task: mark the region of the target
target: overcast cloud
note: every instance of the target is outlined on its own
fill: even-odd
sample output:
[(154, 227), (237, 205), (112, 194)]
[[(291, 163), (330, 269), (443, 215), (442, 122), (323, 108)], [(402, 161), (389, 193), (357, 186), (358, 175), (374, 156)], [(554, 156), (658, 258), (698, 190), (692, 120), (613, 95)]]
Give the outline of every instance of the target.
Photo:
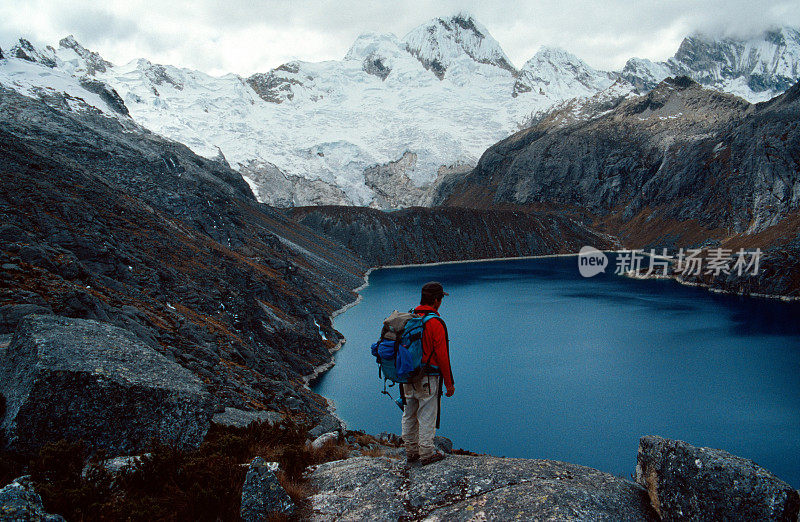
[(6, 49), (22, 36), (39, 45), (56, 45), (61, 38), (72, 33), (84, 46), (97, 52), (116, 64), (143, 57), (155, 62), (193, 68), (217, 75), (232, 72), (243, 75), (264, 72), (294, 58), (309, 61), (341, 59), (361, 32), (392, 32), (402, 38), (408, 31), (430, 19), (464, 10), (480, 21), (499, 42), (515, 66), (520, 67), (543, 45), (559, 46), (579, 56), (594, 67), (607, 70), (620, 69), (631, 56), (663, 60), (673, 55), (683, 37), (693, 32), (734, 35), (754, 34), (778, 25), (800, 26), (800, 0), (755, 1), (751, 0), (662, 0), (640, 1), (610, 0), (557, 0), (484, 2), (460, 0), (357, 1), (353, 0), (321, 1), (195, 0), (190, 1), (104, 0), (0, 0), (0, 47)]

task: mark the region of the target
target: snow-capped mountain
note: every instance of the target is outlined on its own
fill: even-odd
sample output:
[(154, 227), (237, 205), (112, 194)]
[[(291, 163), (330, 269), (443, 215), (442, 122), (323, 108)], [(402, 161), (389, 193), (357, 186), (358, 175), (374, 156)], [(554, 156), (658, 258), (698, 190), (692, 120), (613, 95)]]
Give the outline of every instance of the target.
[(36, 49), (28, 40), (22, 39), (8, 51), (0, 65), (0, 85), (13, 89), (28, 96), (41, 98), (57, 108), (65, 110), (88, 110), (99, 111), (113, 117), (128, 116), (127, 107), (116, 91), (107, 84), (91, 76), (104, 64), (95, 61), (96, 53), (91, 53), (77, 60), (69, 60), (76, 52), (71, 45), (74, 39), (66, 38), (61, 40), (64, 59), (54, 48)]
[[(752, 95), (747, 99), (759, 99), (798, 78), (797, 31), (788, 28), (774, 33), (772, 40), (739, 42), (687, 39), (673, 59), (663, 64), (632, 58), (621, 73), (598, 71), (563, 49), (543, 48), (518, 71), (486, 28), (465, 12), (429, 21), (400, 38), (392, 34), (360, 34), (342, 60), (319, 62), (294, 61), (244, 79), (234, 74), (216, 77), (194, 70), (152, 63), (145, 58), (114, 66), (70, 37), (60, 40), (58, 48), (38, 49), (22, 39), (0, 62), (0, 84), (42, 99), (59, 92), (67, 95), (53, 98), (65, 110), (99, 110), (117, 119), (129, 117), (146, 128), (189, 146), (195, 153), (225, 161), (242, 173), (259, 200), (275, 205), (344, 204), (369, 205), (385, 208), (427, 203), (430, 186), (447, 173), (468, 170), (489, 146), (533, 121), (539, 121), (555, 108), (553, 123), (559, 125), (600, 114), (637, 90), (645, 90), (667, 76), (678, 73), (713, 79), (716, 88)], [(766, 90), (755, 92), (750, 86), (763, 85)], [(722, 46), (731, 52), (722, 54), (714, 45)], [(743, 81), (736, 71), (748, 71)]]
[(555, 100), (564, 100), (580, 96), (590, 96), (609, 87), (615, 80), (615, 74), (595, 70), (579, 58), (559, 48), (549, 47), (542, 47), (522, 68), (518, 73), (513, 92), (514, 96), (530, 92)]
[(626, 63), (621, 76), (642, 91), (650, 90), (667, 76), (686, 75), (703, 85), (735, 94), (752, 102), (764, 101), (781, 93), (795, 83), (800, 75), (800, 30), (788, 27), (767, 31), (751, 39), (740, 39), (728, 38), (716, 39), (701, 35), (694, 35), (684, 39), (675, 55), (665, 62), (655, 63), (647, 59), (633, 58)]
[(419, 60), (425, 68), (433, 72), (439, 79), (443, 79), (448, 70), (452, 71), (455, 67), (459, 67), (459, 73), (471, 70), (474, 63), (491, 65), (515, 73), (515, 69), (497, 41), (489, 33), (487, 29), (476, 21), (468, 13), (459, 13), (449, 18), (437, 18), (412, 30), (403, 39), (406, 50)]
[(184, 143), (201, 155), (214, 158), (221, 152), (230, 164), (241, 171), (260, 200), (282, 205), (337, 203), (390, 207), (424, 203), (425, 188), (441, 174), (473, 165), (487, 147), (515, 130), (530, 113), (543, 111), (555, 102), (585, 93), (584, 86), (572, 93), (564, 90), (546, 97), (531, 93), (512, 97), (518, 74), (488, 30), (465, 13), (425, 23), (402, 39), (394, 35), (368, 34), (360, 35), (342, 60), (315, 63), (295, 61), (246, 79), (231, 74), (216, 78), (197, 71), (153, 63), (142, 59), (124, 65), (106, 66), (106, 71), (75, 63), (80, 56), (69, 38), (46, 56), (55, 63), (53, 72), (62, 70), (106, 82), (121, 96), (133, 119), (151, 130)]

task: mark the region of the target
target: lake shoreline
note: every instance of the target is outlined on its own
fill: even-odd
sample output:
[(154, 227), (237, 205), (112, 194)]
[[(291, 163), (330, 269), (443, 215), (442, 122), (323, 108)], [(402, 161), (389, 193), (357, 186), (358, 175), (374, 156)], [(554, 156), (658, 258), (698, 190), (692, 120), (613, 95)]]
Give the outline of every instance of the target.
[[(496, 258), (443, 261), (429, 263), (386, 265), (371, 267), (364, 272), (362, 284), (353, 289), (356, 298), (331, 314), (330, 319), (332, 325), (335, 318), (359, 304), (363, 299), (361, 292), (370, 286), (370, 277), (373, 271), (381, 269), (397, 269), (469, 264), (474, 263), (485, 263), (569, 257), (577, 257), (579, 253), (567, 253), (565, 254), (552, 254), (529, 256), (520, 256)], [(790, 296), (781, 296), (762, 294), (743, 294), (713, 287), (705, 283), (699, 282), (687, 281), (672, 274), (665, 276), (654, 274), (646, 276), (627, 273), (620, 276), (638, 279), (671, 279), (684, 286), (703, 287), (711, 293), (784, 301), (788, 303), (795, 302), (800, 299)], [(330, 350), (330, 359), (325, 363), (315, 368), (313, 372), (305, 378), (306, 386), (310, 388), (325, 374), (335, 366), (337, 353), (347, 341), (345, 337)], [(347, 425), (336, 413), (337, 409), (335, 402), (329, 397), (325, 397), (330, 413)], [(617, 254), (628, 250), (622, 249), (620, 250), (605, 250), (604, 253)], [(350, 429), (358, 429), (358, 426), (349, 426)]]

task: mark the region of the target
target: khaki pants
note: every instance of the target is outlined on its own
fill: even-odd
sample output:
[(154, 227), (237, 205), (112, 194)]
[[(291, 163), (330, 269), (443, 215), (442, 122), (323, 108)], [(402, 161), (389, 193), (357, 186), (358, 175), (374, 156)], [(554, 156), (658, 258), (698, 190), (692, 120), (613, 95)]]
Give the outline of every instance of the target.
[(437, 412), (437, 401), (440, 384), (440, 376), (436, 375), (425, 376), (413, 383), (407, 383), (403, 385), (403, 394), (406, 401), (402, 418), (402, 435), (407, 455), (418, 455), (423, 459), (431, 456), (435, 453), (434, 441)]

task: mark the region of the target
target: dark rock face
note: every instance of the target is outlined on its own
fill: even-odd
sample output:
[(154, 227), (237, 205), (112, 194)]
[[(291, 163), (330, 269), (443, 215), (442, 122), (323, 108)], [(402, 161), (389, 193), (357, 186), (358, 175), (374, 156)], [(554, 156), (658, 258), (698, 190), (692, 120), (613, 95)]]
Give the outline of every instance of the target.
[(45, 513), (40, 495), (35, 490), (29, 476), (22, 476), (0, 489), (0, 519), (7, 521), (46, 522), (66, 522), (62, 516)]
[(259, 522), (265, 520), (271, 515), (279, 514), (290, 515), (294, 510), (294, 503), (280, 484), (274, 472), (277, 468), (277, 463), (269, 463), (260, 457), (256, 457), (250, 464), (242, 490), (242, 496), (240, 512), (242, 519), (246, 522)]
[(395, 520), (401, 518), (414, 520), (425, 518), (444, 520), (541, 520), (568, 519), (622, 521), (635, 520), (656, 520), (656, 515), (649, 504), (645, 490), (634, 483), (582, 466), (543, 460), (509, 459), (483, 456), (477, 457), (450, 455), (445, 460), (422, 467), (409, 467), (393, 459), (359, 457), (319, 465), (312, 475), (312, 482), (320, 491), (311, 498), (314, 518), (320, 520)]
[(288, 210), (290, 215), (305, 225), (339, 241), (371, 265), (389, 265), (446, 261), (575, 252), (586, 244), (611, 246), (609, 239), (592, 231), (569, 218), (544, 212), (540, 213), (458, 208), (428, 208), (414, 207), (393, 212), (385, 212), (373, 209), (349, 207), (305, 207)]
[(295, 98), (292, 89), (293, 84), (303, 86), (303, 82), (296, 76), (300, 69), (297, 64), (291, 62), (282, 65), (267, 73), (257, 73), (249, 77), (246, 81), (263, 100), (272, 103), (280, 103)]
[(198, 446), (207, 432), (216, 402), (194, 375), (141, 342), (134, 334), (113, 326), (93, 321), (33, 315), (21, 322), (0, 364), (0, 391), (7, 400), (7, 411), (3, 425), (10, 447), (19, 450), (35, 450), (48, 442), (83, 439), (92, 446), (122, 453), (136, 452), (144, 448), (151, 438), (173, 442), (183, 447)]
[(104, 59), (97, 53), (89, 50), (84, 47), (71, 35), (64, 38), (59, 41), (59, 47), (71, 49), (85, 61), (88, 75), (94, 76), (98, 72), (104, 73), (109, 68), (113, 66), (113, 64)]
[[(798, 85), (769, 102), (753, 106), (733, 96), (707, 90), (685, 77), (666, 80), (647, 95), (625, 101), (610, 112), (594, 119), (560, 127), (547, 120), (516, 134), (488, 149), (470, 174), (441, 183), (434, 204), (504, 208), (582, 209), (587, 212), (582, 223), (615, 236), (628, 248), (677, 248), (713, 245), (728, 248), (759, 248), (772, 251), (764, 267), (782, 276), (780, 286), (789, 286), (786, 295), (800, 295), (800, 281), (790, 274), (797, 273), (797, 242), (800, 212), (800, 164), (796, 153), (800, 148)], [(760, 279), (766, 286), (748, 284), (750, 291), (768, 294), (774, 293), (769, 279)]]
[(382, 81), (386, 79), (391, 72), (391, 68), (384, 64), (380, 56), (379, 56), (374, 53), (364, 58), (362, 69), (367, 73), (379, 77)]
[(92, 80), (84, 78), (80, 82), (81, 86), (88, 91), (98, 94), (108, 105), (111, 108), (123, 116), (129, 116), (129, 112), (124, 102), (117, 92), (106, 83), (96, 80)]
[[(472, 172), (457, 184), (442, 188), (434, 203), (510, 204), (525, 205), (540, 203), (562, 206), (577, 205), (597, 214), (606, 214), (619, 209), (630, 215), (646, 205), (667, 204), (683, 194), (702, 187), (704, 178), (686, 173), (679, 177), (686, 163), (698, 161), (688, 155), (698, 146), (695, 142), (712, 133), (716, 133), (723, 124), (740, 118), (750, 105), (732, 96), (705, 90), (688, 79), (677, 79), (665, 82), (645, 96), (627, 101), (603, 117), (563, 128), (551, 129), (546, 123), (520, 132), (488, 149)], [(696, 205), (684, 211), (696, 215), (703, 211)], [(682, 166), (669, 164), (678, 160)]]
[(255, 422), (264, 422), (271, 425), (280, 421), (282, 417), (278, 412), (269, 412), (261, 411), (257, 412), (240, 410), (235, 408), (225, 408), (223, 412), (216, 413), (212, 419), (212, 423), (233, 427), (244, 428)]
[(157, 137), (125, 118), (110, 118), (91, 112), (66, 112), (0, 87), (0, 333), (11, 333), (26, 314), (40, 312), (109, 323), (134, 333), (142, 342), (199, 376), (224, 407), (299, 413), (315, 419), (328, 413), (325, 401), (304, 387), (302, 378), (327, 361), (340, 336), (332, 329), (329, 314), (354, 299), (351, 289), (361, 284), (366, 265), (340, 245), (256, 201), (241, 175), (219, 162), (198, 157), (182, 145)]
[[(56, 63), (51, 55), (44, 54), (35, 48), (31, 43), (31, 42), (23, 38), (20, 38), (17, 44), (12, 47), (9, 52), (11, 56), (32, 62), (35, 62), (51, 68), (56, 67)], [(51, 50), (53, 48), (47, 48)]]
[(332, 415), (325, 415), (320, 418), (320, 422), (308, 432), (308, 436), (313, 439), (320, 437), (321, 435), (333, 432), (343, 432), (344, 428), (341, 421), (336, 417)]
[(767, 520), (796, 521), (800, 507), (800, 495), (787, 484), (749, 460), (734, 456), (722, 450), (695, 447), (681, 441), (669, 440), (653, 436), (641, 438), (637, 460), (636, 479), (639, 484), (647, 488), (652, 504), (664, 520)]

